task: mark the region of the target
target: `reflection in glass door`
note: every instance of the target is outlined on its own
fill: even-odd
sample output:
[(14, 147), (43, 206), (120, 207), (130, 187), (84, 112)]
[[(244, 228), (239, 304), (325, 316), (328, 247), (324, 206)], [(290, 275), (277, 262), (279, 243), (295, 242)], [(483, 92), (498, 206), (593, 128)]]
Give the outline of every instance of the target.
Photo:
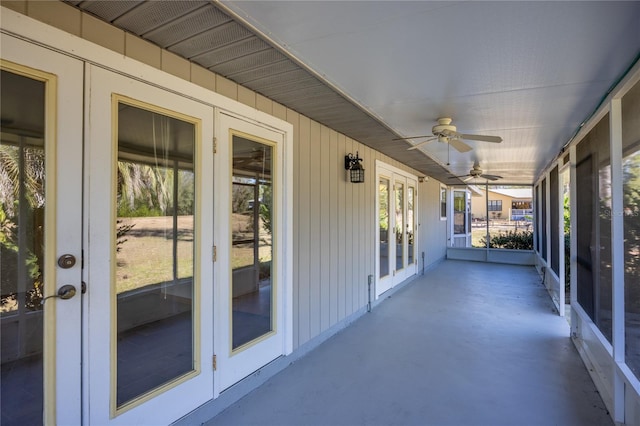
[(395, 186), (395, 222), (394, 231), (396, 239), (395, 261), (395, 270), (398, 271), (404, 269), (404, 253), (405, 231), (404, 222), (405, 224), (405, 198), (404, 189), (405, 187), (403, 183), (396, 181)]
[(0, 152), (0, 296), (2, 359), (0, 402), (3, 425), (43, 424), (43, 314), (45, 221), (45, 83), (2, 69), (0, 79), (2, 122)]
[[(79, 259), (81, 254), (82, 96), (82, 62), (4, 34), (0, 34), (3, 57), (0, 61), (0, 112), (2, 116), (0, 132), (0, 329), (1, 349), (0, 408), (2, 425), (80, 424), (80, 395), (81, 271)], [(64, 298), (54, 296), (63, 286), (69, 289)], [(58, 256), (69, 261), (56, 263)]]
[(382, 177), (379, 178), (378, 201), (378, 210), (379, 242), (379, 277), (382, 278), (389, 275), (389, 245), (390, 221), (389, 212), (390, 208), (389, 203), (390, 203), (389, 192), (390, 182), (388, 178)]
[(232, 289), (231, 293), (232, 301), (232, 350), (235, 351), (273, 330), (272, 260), (273, 240), (272, 228), (273, 206), (272, 166), (273, 152), (273, 145), (256, 141), (236, 134), (232, 139), (233, 158), (232, 187), (232, 215), (231, 219), (232, 241)]
[(223, 141), (216, 155), (218, 170), (223, 179), (217, 179), (218, 213), (215, 227), (218, 236), (217, 281), (214, 312), (216, 325), (214, 339), (216, 362), (214, 393), (222, 392), (283, 354), (288, 353), (292, 340), (291, 303), (288, 298), (292, 296), (290, 276), (286, 267), (290, 259), (289, 221), (291, 204), (285, 202), (290, 196), (291, 170), (287, 167), (293, 161), (286, 146), (289, 142), (288, 136), (275, 130), (219, 111), (218, 118), (217, 135), (219, 141)]
[(194, 233), (195, 191), (194, 155), (196, 132), (196, 124), (159, 112), (150, 107), (131, 103), (122, 99), (117, 104), (117, 138), (118, 146), (115, 239), (116, 266), (115, 295), (117, 302), (117, 362), (116, 399), (118, 408), (194, 370), (194, 245), (197, 237)]
[(453, 233), (452, 243), (453, 247), (470, 247), (470, 237), (471, 233), (470, 224), (470, 196), (467, 190), (453, 190), (453, 212), (452, 235)]
[(416, 227), (415, 218), (415, 207), (416, 191), (415, 187), (410, 185), (407, 189), (407, 222), (406, 227), (407, 249), (407, 265), (413, 265), (415, 262), (414, 243)]

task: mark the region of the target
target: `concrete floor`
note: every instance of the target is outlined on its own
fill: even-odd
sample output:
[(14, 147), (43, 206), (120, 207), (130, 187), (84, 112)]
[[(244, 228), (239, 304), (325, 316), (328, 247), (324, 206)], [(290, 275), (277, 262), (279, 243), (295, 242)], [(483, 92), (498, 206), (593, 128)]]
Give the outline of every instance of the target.
[(206, 425), (523, 425), (594, 425), (601, 426), (613, 424), (599, 395), (570, 339), (567, 321), (557, 315), (550, 299), (532, 267), (453, 261), (445, 261), (390, 297), (372, 311), (209, 421)]

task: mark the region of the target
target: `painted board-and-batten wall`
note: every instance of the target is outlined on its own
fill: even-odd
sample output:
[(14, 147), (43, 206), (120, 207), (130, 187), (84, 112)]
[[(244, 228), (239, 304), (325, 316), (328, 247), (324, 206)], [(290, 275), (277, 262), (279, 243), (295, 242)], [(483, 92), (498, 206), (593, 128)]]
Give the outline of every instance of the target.
[[(3, 1), (3, 6), (186, 80), (291, 123), (294, 130), (294, 221), (293, 225), (294, 275), (294, 325), (293, 348), (297, 348), (366, 306), (368, 275), (375, 273), (375, 162), (379, 160), (412, 174), (418, 175), (415, 171), (369, 147), (339, 133), (253, 91), (159, 47), (59, 1)], [(443, 258), (446, 250), (446, 223), (439, 220), (439, 182), (431, 179), (419, 185), (420, 230), (417, 257), (424, 250), (426, 267)], [(358, 151), (363, 161), (367, 179), (364, 184), (352, 184), (346, 181), (344, 166), (344, 155)]]

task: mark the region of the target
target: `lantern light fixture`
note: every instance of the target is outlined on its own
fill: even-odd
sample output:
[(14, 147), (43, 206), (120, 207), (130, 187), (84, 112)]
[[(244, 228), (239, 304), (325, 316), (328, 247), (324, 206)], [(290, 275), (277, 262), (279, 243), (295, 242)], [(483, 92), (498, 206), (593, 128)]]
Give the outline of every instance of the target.
[(350, 182), (355, 183), (364, 183), (364, 174), (365, 170), (362, 166), (361, 163), (363, 159), (359, 158), (358, 151), (355, 156), (350, 153), (345, 156), (345, 170), (349, 171), (349, 176)]

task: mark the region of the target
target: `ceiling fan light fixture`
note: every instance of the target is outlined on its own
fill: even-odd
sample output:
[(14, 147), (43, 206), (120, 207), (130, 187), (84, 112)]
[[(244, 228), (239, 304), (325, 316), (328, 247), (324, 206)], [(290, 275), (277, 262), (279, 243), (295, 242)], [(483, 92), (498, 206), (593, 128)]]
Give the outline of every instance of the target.
[(413, 144), (407, 150), (413, 150), (433, 140), (451, 145), (459, 152), (467, 152), (474, 149), (462, 140), (472, 140), (476, 141), (498, 143), (502, 142), (502, 138), (497, 136), (466, 134), (457, 132), (457, 127), (451, 124), (452, 119), (447, 117), (438, 118), (438, 124), (432, 127), (432, 136), (427, 135), (419, 136), (411, 136), (400, 139), (406, 140), (421, 138), (430, 138), (421, 142)]

